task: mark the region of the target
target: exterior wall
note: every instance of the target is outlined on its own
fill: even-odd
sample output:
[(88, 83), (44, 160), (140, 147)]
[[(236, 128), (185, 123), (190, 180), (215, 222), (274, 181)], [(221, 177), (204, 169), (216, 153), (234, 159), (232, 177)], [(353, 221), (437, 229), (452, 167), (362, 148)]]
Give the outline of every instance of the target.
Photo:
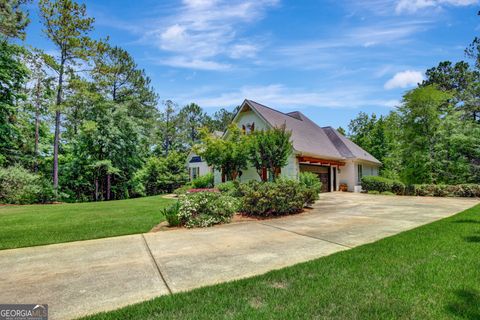
[(346, 183), (348, 187), (348, 191), (354, 191), (354, 186), (360, 186), (361, 184), (358, 173), (358, 165), (362, 165), (362, 175), (365, 176), (374, 175), (378, 175), (379, 171), (379, 166), (371, 164), (364, 163), (352, 160), (347, 160), (345, 166), (340, 167), (340, 171), (338, 175), (337, 183)]
[(257, 115), (254, 111), (251, 110), (244, 112), (242, 112), (237, 116), (236, 122), (241, 130), (243, 124), (244, 125), (255, 123), (255, 130), (259, 129), (257, 130), (267, 129), (267, 125), (264, 120)]
[(292, 154), (289, 158), (288, 164), (284, 167), (281, 170), (280, 176), (285, 178), (292, 179), (298, 179), (299, 172), (299, 168), (298, 159), (297, 159), (295, 154)]
[[(205, 161), (199, 162), (190, 163), (190, 160), (195, 156), (199, 156), (191, 152), (190, 153), (187, 158), (187, 169), (190, 173), (191, 172), (190, 168), (198, 167), (199, 169), (199, 176), (202, 176), (208, 173), (210, 173), (213, 171), (212, 170)], [(190, 175), (190, 180), (192, 180), (192, 178)]]

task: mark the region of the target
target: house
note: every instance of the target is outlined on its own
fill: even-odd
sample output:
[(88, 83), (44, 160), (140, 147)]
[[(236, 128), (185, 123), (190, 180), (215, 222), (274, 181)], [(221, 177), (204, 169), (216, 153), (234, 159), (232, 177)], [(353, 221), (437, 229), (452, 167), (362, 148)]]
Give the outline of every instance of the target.
[[(232, 121), (247, 134), (252, 131), (285, 125), (292, 133), (291, 137), (294, 150), (286, 166), (281, 169), (280, 175), (287, 178), (297, 179), (299, 174), (306, 171), (315, 173), (322, 182), (324, 192), (339, 190), (341, 184), (346, 185), (349, 191), (359, 191), (362, 176), (373, 175), (378, 175), (381, 163), (374, 157), (331, 127), (320, 127), (299, 111), (284, 113), (250, 100), (245, 100)], [(188, 162), (196, 176), (202, 174), (202, 168), (209, 166), (193, 155)], [(239, 179), (241, 183), (252, 179), (261, 180), (255, 168), (251, 167), (241, 172)], [(225, 178), (220, 171), (214, 171), (215, 184), (221, 183)]]
[[(208, 173), (213, 173), (212, 167), (207, 164), (203, 159), (192, 150), (191, 150), (187, 157), (186, 164), (189, 175), (190, 181), (195, 179)], [(213, 134), (218, 137), (221, 137), (224, 133), (220, 131), (215, 131)]]

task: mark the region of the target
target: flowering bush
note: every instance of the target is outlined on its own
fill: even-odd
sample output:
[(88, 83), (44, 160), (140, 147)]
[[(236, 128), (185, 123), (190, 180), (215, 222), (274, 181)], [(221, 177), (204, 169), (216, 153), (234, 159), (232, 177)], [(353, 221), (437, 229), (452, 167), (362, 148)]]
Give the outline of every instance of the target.
[(194, 227), (207, 227), (215, 224), (229, 222), (238, 208), (238, 201), (235, 197), (228, 196), (218, 192), (204, 192), (190, 193), (181, 197), (180, 200), (180, 206), (178, 212), (179, 222), (189, 228)]

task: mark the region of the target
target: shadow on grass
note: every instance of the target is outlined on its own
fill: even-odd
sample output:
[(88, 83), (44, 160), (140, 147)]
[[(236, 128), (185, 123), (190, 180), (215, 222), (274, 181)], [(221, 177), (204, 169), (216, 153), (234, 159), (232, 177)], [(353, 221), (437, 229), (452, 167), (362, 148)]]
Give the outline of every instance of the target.
[(480, 294), (478, 290), (472, 289), (467, 290), (463, 289), (455, 291), (455, 295), (457, 296), (457, 301), (448, 305), (447, 310), (458, 317), (471, 320), (476, 319), (480, 319)]
[(479, 220), (469, 219), (462, 219), (460, 220), (455, 220), (451, 222), (454, 223), (465, 223), (480, 224), (480, 221)]
[(468, 242), (475, 243), (480, 243), (480, 236), (467, 236), (469, 237), (464, 237), (464, 240)]

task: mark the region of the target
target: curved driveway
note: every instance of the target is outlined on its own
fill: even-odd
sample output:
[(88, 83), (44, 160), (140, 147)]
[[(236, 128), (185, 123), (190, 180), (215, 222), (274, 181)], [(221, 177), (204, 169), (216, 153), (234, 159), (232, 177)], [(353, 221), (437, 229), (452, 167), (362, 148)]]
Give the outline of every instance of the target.
[(67, 319), (116, 308), (165, 294), (188, 290), (198, 287), (260, 274), (275, 269), (327, 255), (367, 243), (446, 217), (475, 205), (479, 200), (445, 198), (380, 196), (347, 193), (321, 194), (321, 200), (307, 213), (277, 219), (236, 223), (204, 229), (187, 230), (183, 229), (161, 232), (0, 251), (0, 303), (49, 303), (50, 319)]

